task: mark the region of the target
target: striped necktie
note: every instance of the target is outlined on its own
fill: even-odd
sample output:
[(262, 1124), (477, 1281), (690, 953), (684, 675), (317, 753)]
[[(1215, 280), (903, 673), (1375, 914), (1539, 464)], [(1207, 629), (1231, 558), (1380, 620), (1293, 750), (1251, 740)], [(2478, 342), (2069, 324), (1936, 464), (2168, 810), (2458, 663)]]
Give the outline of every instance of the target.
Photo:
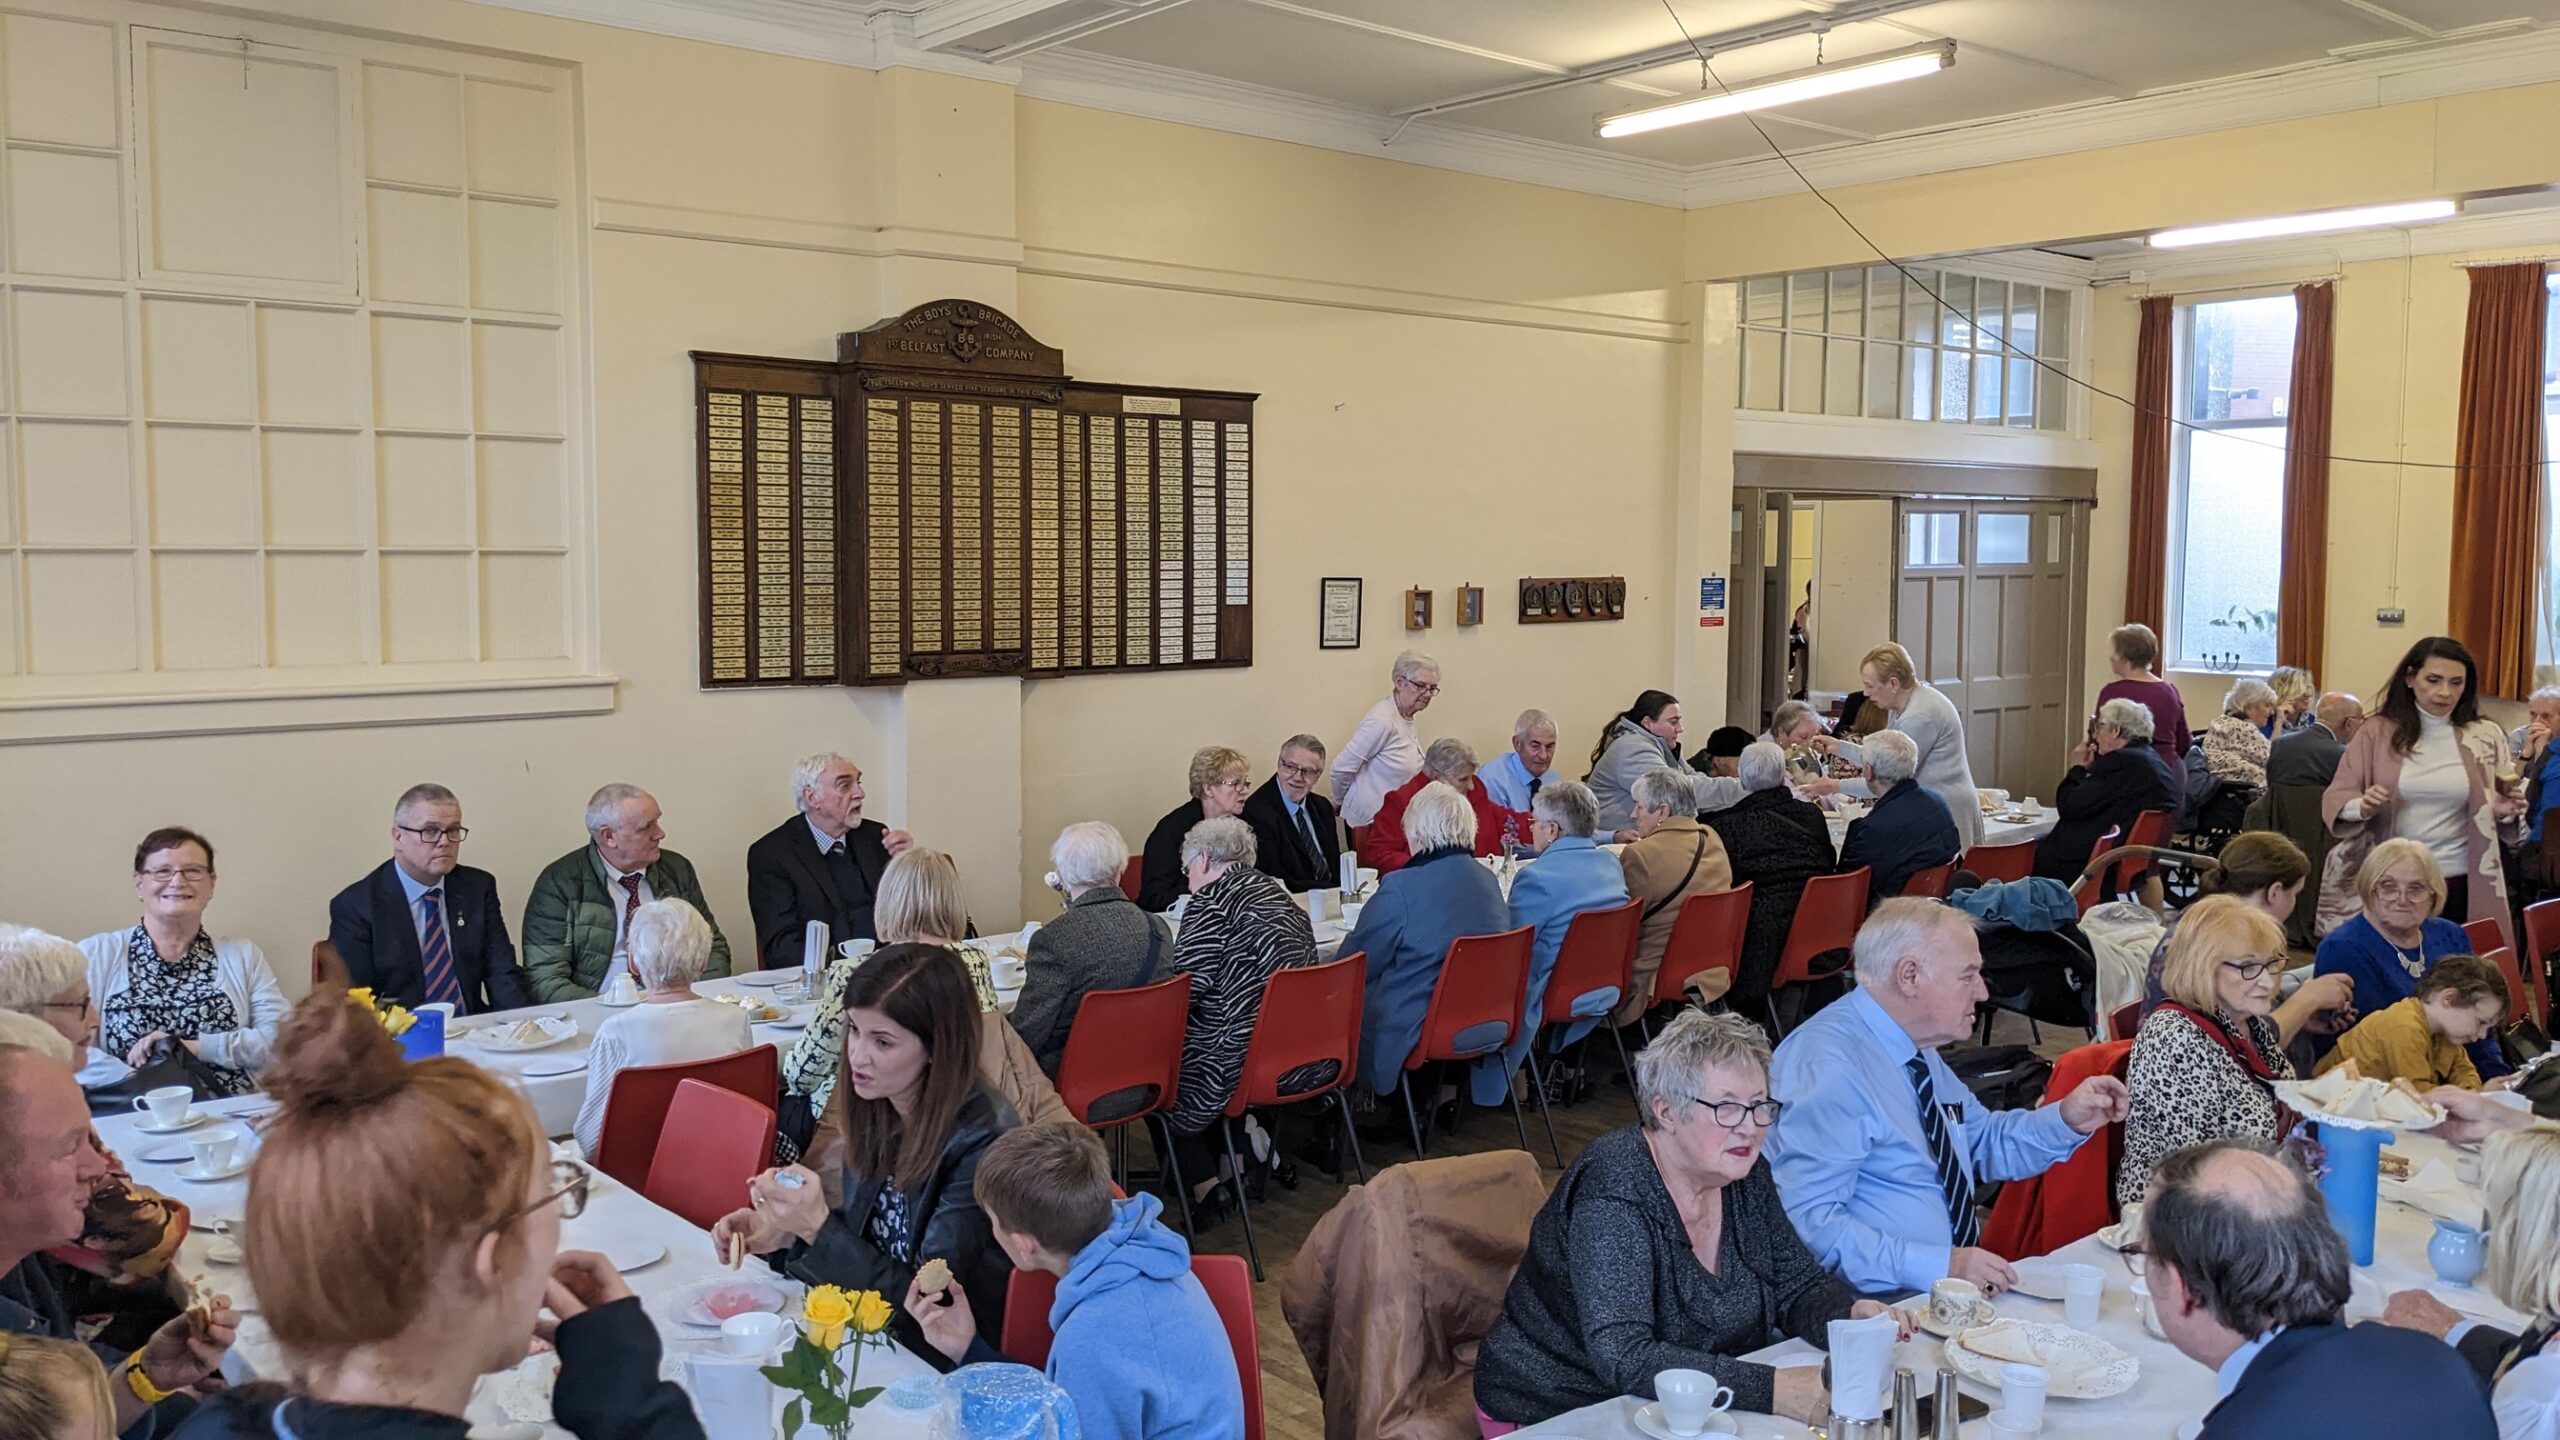
[(441, 906), (442, 892), (440, 887), (421, 891), (423, 916), (421, 948), (426, 1003), (449, 1003), (461, 1008), (463, 1000)]
[(1979, 1239), (1979, 1223), (1974, 1204), (1974, 1187), (1950, 1134), (1947, 1119), (1935, 1096), (1931, 1072), (1924, 1055), (1915, 1055), (1905, 1063), (1920, 1113), (1921, 1124), (1950, 1217), (1953, 1245), (1960, 1248), (1977, 1246)]

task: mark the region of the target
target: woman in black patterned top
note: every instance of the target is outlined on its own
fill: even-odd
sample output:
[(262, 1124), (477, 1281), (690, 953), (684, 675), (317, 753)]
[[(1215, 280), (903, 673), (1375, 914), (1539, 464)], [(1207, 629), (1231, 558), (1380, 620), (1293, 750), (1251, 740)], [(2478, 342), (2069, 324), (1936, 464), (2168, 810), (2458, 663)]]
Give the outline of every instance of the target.
[(2141, 1201), (2160, 1162), (2176, 1150), (2215, 1139), (2237, 1139), (2265, 1148), (2284, 1138), (2291, 1116), (2276, 1098), (2272, 1085), (2295, 1077), (2273, 1009), (2289, 953), (2283, 927), (2262, 908), (2237, 896), (2206, 896), (2181, 914), (2162, 971), (2163, 1002), (2141, 1022), (2128, 1062), (2127, 1084), (2132, 1096), (2115, 1190), (2118, 1206)]
[(1474, 1368), (1475, 1403), (1486, 1417), (1507, 1426), (1528, 1425), (1623, 1394), (1653, 1398), (1653, 1377), (1664, 1368), (1698, 1368), (1735, 1392), (1734, 1408), (1817, 1422), (1829, 1404), (1819, 1369), (1778, 1369), (1736, 1358), (1788, 1336), (1824, 1346), (1830, 1321), (1886, 1313), (1880, 1302), (1858, 1300), (1804, 1245), (1784, 1212), (1761, 1146), (1781, 1107), (1769, 1097), (1767, 1039), (1756, 1023), (1690, 1009), (1676, 1017), (1635, 1060), (1639, 1124), (1601, 1136), (1566, 1171), (1532, 1225), (1528, 1247)]
[(243, 939), (214, 940), (204, 926), (204, 915), (217, 887), (211, 842), (193, 831), (170, 826), (147, 835), (135, 852), (134, 879), (143, 917), (135, 927), (91, 936), (80, 943), (102, 1019), (98, 1047), (131, 1066), (140, 1067), (164, 1044), (182, 1045), (201, 1064), (192, 1068), (204, 1087), (220, 1096), (248, 1093), (269, 1057), (289, 1005), (258, 947)]
[(1178, 1097), (1169, 1120), (1177, 1135), (1176, 1158), (1197, 1199), (1218, 1187), (1223, 1152), (1217, 1123), (1235, 1092), (1268, 981), (1279, 970), (1314, 964), (1318, 956), (1308, 914), (1282, 883), (1255, 869), (1256, 841), (1249, 824), (1235, 817), (1204, 820), (1186, 833), (1179, 853), (1190, 892), (1176, 937), (1172, 969), (1192, 974)]

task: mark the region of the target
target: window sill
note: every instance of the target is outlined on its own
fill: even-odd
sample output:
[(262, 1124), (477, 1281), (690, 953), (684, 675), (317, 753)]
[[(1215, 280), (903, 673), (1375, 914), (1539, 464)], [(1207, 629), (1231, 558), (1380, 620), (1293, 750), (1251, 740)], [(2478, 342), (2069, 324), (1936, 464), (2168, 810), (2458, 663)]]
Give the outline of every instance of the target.
[(605, 674), (438, 683), (230, 690), (126, 696), (83, 696), (0, 700), (0, 746), (62, 742), (328, 729), (611, 713), (614, 708), (619, 678)]
[(2188, 677), (2200, 680), (2217, 680), (2227, 682), (2245, 678), (2265, 680), (2271, 676), (2275, 667), (2244, 666), (2227, 670), (2174, 664), (2163, 672), (2164, 678)]

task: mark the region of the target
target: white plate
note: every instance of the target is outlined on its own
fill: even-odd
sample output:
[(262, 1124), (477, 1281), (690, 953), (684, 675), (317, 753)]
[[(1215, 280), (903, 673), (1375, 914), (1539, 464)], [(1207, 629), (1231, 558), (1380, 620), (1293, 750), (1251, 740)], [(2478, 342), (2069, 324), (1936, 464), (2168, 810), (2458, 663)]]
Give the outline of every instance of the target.
[(193, 1183), (211, 1183), (235, 1177), (243, 1173), (249, 1168), (252, 1157), (244, 1152), (233, 1155), (229, 1164), (219, 1172), (206, 1173), (197, 1162), (191, 1160), (174, 1172), (176, 1178)]
[(572, 1038), (579, 1033), (576, 1020), (563, 1016), (534, 1015), (521, 1018), (539, 1023), (547, 1038), (531, 1043), (520, 1042), (511, 1037), (514, 1026), (522, 1021), (506, 1021), (496, 1026), (472, 1031), (468, 1039), (482, 1048), (501, 1053), (519, 1053), (547, 1048)]
[(781, 985), (803, 973), (794, 969), (766, 969), (746, 972), (732, 976), (736, 983), (744, 986), (767, 987)]
[(134, 1158), (147, 1163), (160, 1164), (174, 1164), (191, 1161), (192, 1157), (192, 1146), (182, 1143), (175, 1143), (142, 1150), (135, 1153)]
[(180, 1133), (206, 1123), (214, 1118), (210, 1111), (198, 1109), (191, 1111), (187, 1118), (175, 1124), (167, 1125), (158, 1124), (146, 1113), (139, 1113), (135, 1121), (135, 1130), (148, 1135), (162, 1135)]
[(1710, 1415), (1705, 1426), (1690, 1436), (1684, 1436), (1670, 1428), (1664, 1418), (1660, 1402), (1648, 1402), (1639, 1408), (1635, 1416), (1635, 1424), (1642, 1433), (1658, 1440), (1699, 1440), (1699, 1436), (1738, 1435), (1738, 1425), (1727, 1413), (1719, 1412)]
[(528, 1078), (545, 1078), (578, 1073), (588, 1068), (588, 1060), (576, 1057), (555, 1057), (527, 1063), (522, 1073)]
[(2049, 1301), (2061, 1301), (2067, 1298), (2067, 1281), (2062, 1264), (2042, 1261), (2020, 1262), (2013, 1267), (2016, 1276), (2015, 1293)]
[(628, 1275), (663, 1261), (668, 1253), (666, 1246), (642, 1238), (630, 1237), (613, 1237), (591, 1248), (603, 1255), (621, 1274)]
[(717, 1330), (723, 1317), (714, 1315), (703, 1303), (712, 1293), (735, 1287), (747, 1290), (754, 1302), (750, 1308), (778, 1313), (785, 1303), (785, 1293), (774, 1284), (742, 1275), (731, 1275), (699, 1283), (678, 1292), (671, 1299), (672, 1314), (684, 1325)]
[[(2106, 1340), (2064, 1325), (2010, 1320), (1995, 1322), (2021, 1331), (2034, 1346), (2048, 1373), (2050, 1398), (2091, 1399), (2112, 1397), (2130, 1388), (2139, 1378), (2139, 1361)], [(1975, 1352), (1956, 1339), (1949, 1339), (1942, 1348), (1949, 1367), (1962, 1377), (1995, 1392), (1999, 1389), (1999, 1370), (2003, 1362)]]

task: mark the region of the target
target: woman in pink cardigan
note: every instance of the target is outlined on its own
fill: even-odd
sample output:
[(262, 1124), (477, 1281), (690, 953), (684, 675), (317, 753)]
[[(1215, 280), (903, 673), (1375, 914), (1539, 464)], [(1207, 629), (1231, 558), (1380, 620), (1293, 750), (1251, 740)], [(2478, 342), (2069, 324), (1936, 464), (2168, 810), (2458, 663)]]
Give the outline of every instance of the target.
[(2414, 644), (2388, 682), (2378, 710), (2349, 743), (2323, 800), (2323, 815), (2340, 842), (2325, 862), (2321, 934), (2352, 915), (2355, 895), (2352, 878), (2375, 843), (2405, 837), (2426, 846), (2443, 873), (2448, 891), (2442, 913), (2452, 919), (2493, 918), (2513, 945), (2506, 881), (2500, 865), (2500, 832), (2512, 843), (2522, 837), (2525, 799), (2500, 785), (2517, 774), (2505, 732), (2478, 712), (2476, 664), (2467, 649), (2451, 637), (2434, 636)]

